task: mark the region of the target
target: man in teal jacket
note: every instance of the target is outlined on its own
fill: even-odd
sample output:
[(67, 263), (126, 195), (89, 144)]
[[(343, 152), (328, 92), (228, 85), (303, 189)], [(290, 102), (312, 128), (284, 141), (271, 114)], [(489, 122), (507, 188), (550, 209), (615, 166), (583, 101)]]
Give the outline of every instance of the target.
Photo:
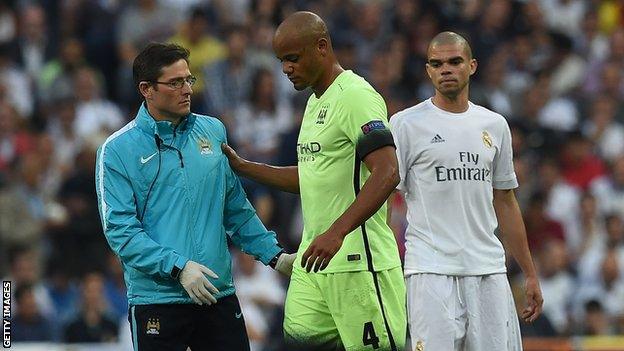
[(96, 186), (102, 223), (107, 242), (122, 261), (130, 308), (129, 319), (131, 324), (134, 346), (138, 350), (185, 350), (188, 346), (195, 350), (245, 350), (250, 348), (231, 275), (231, 260), (228, 248), (228, 240), (263, 263), (289, 275), (295, 255), (284, 254), (273, 232), (267, 231), (247, 199), (239, 181), (219, 147), (227, 140), (224, 126), (218, 119), (190, 112), (191, 87), (195, 81), (188, 67), (188, 50), (174, 44), (150, 44), (136, 57), (133, 67), (134, 80), (144, 100), (134, 120), (110, 136), (98, 150), (96, 170)]

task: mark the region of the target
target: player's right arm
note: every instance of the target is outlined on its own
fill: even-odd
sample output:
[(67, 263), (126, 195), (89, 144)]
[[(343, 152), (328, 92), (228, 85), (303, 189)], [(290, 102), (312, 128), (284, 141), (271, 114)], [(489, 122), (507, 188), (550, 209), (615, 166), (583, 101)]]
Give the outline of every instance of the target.
[(228, 158), (231, 167), (239, 174), (262, 184), (277, 188), (283, 191), (294, 193), (300, 193), (299, 186), (298, 170), (297, 166), (279, 167), (250, 161), (241, 157), (230, 147), (226, 144), (222, 144), (221, 146), (224, 153)]

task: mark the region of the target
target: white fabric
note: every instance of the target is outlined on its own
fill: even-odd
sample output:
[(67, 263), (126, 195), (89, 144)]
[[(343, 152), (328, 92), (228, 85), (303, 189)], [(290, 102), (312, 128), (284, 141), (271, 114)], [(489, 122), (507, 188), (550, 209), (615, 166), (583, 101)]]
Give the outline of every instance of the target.
[(4, 85), (6, 89), (6, 97), (11, 104), (23, 119), (30, 118), (34, 108), (34, 95), (30, 86), (30, 81), (28, 76), (21, 70), (15, 67), (0, 67), (0, 85)]
[[(624, 154), (624, 126), (617, 122), (613, 121), (605, 128), (596, 141), (599, 153), (602, 157), (608, 161), (613, 161)], [(585, 135), (591, 137), (596, 131), (597, 127), (595, 123), (589, 122), (584, 126), (583, 131)]]
[(624, 218), (624, 187), (614, 181), (613, 177), (605, 176), (593, 180), (590, 184), (590, 191), (596, 198), (600, 213), (605, 215), (611, 213), (615, 213)]
[(396, 146), (401, 179), (398, 189), (404, 193), (408, 208), (406, 238), (405, 276), (416, 273), (432, 273), (452, 275), (479, 275), (506, 272), (504, 247), (494, 233), (498, 225), (493, 205), (493, 189), (512, 189), (518, 186), (513, 166), (510, 131), (507, 122), (502, 116), (475, 104), (470, 103), (468, 110), (463, 113), (449, 113), (438, 108), (429, 100), (395, 114), (390, 121)]
[(564, 33), (571, 36), (575, 36), (581, 34), (581, 26), (586, 10), (586, 5), (585, 1), (579, 0), (564, 1), (556, 0), (540, 0), (539, 3), (542, 13), (549, 28)]
[(236, 129), (232, 131), (237, 142), (242, 145), (246, 145), (257, 153), (267, 152), (277, 148), (280, 134), (288, 131), (292, 124), (292, 110), (288, 104), (281, 104), (277, 106), (275, 112), (271, 113), (264, 111), (256, 111), (251, 104), (243, 104), (235, 110)]
[(578, 86), (580, 85), (586, 73), (586, 68), (587, 64), (583, 58), (578, 55), (573, 54), (568, 56), (553, 70), (550, 83), (550, 90), (553, 96), (560, 96), (568, 93)]
[(417, 346), (421, 344), (424, 350), (436, 350), (477, 351), (486, 350), (509, 351), (522, 350), (519, 323), (510, 287), (505, 274), (461, 277), (431, 274), (416, 274), (406, 277), (406, 283), (408, 294), (408, 320), (412, 349), (419, 350)]
[(74, 132), (80, 137), (86, 139), (97, 133), (103, 133), (107, 134), (120, 128), (124, 122), (120, 109), (112, 102), (105, 100), (95, 100), (79, 103), (76, 107), (76, 117), (74, 123)]
[(579, 250), (582, 242), (582, 235), (579, 221), (580, 215), (579, 209), (581, 194), (578, 188), (572, 186), (562, 180), (554, 184), (549, 191), (545, 208), (546, 213), (548, 217), (561, 223), (563, 226), (565, 234), (565, 241), (569, 248), (576, 252)]
[(568, 314), (568, 309), (571, 302), (574, 290), (575, 290), (573, 277), (569, 273), (562, 271), (551, 277), (540, 279), (540, 285), (544, 301), (543, 312), (553, 326), (558, 332), (563, 334), (568, 324), (569, 315)]
[[(279, 279), (278, 274), (272, 269), (264, 265), (257, 261), (253, 261), (254, 267), (253, 272), (245, 274), (242, 269), (234, 269), (234, 278), (236, 287), (236, 291), (247, 328), (253, 329), (256, 333), (261, 335), (265, 340), (255, 340), (250, 336), (250, 347), (251, 351), (258, 350), (262, 350), (269, 332), (272, 315), (276, 306), (283, 305), (285, 294), (285, 290)], [(233, 263), (236, 265), (240, 265), (239, 259)]]
[(578, 119), (578, 111), (571, 100), (564, 98), (556, 98), (549, 101), (538, 113), (538, 122), (542, 127), (556, 130), (562, 132), (568, 132), (572, 131), (577, 127)]

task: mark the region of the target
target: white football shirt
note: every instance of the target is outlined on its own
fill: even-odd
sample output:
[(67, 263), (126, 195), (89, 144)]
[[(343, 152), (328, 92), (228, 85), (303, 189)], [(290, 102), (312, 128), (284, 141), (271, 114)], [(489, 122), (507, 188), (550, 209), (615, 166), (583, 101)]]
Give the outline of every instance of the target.
[(512, 189), (518, 186), (513, 166), (510, 129), (504, 117), (483, 107), (470, 103), (466, 112), (452, 113), (439, 109), (429, 100), (395, 114), (390, 120), (395, 141), (401, 179), (398, 189), (404, 193), (408, 209), (407, 216), (405, 276), (416, 273), (431, 273), (449, 275), (480, 275), (506, 272), (504, 249), (496, 235), (497, 221), (493, 204), (493, 189)]

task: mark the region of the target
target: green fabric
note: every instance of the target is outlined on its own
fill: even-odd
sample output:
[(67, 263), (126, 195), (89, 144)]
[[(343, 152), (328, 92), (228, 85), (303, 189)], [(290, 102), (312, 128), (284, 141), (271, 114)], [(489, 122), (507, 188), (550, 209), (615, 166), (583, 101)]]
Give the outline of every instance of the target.
[[(325, 232), (338, 217), (343, 214), (355, 200), (357, 192), (371, 175), (364, 163), (358, 158), (356, 150), (372, 150), (393, 143), (388, 140), (389, 131), (386, 106), (382, 97), (361, 77), (350, 71), (345, 71), (339, 75), (319, 99), (313, 95), (309, 98), (304, 114), (297, 147), (299, 180), (304, 224), (303, 236), (298, 253), (303, 254), (314, 238)], [(386, 223), (386, 205), (384, 204), (365, 224), (347, 235), (340, 249), (324, 272), (329, 273), (370, 270), (380, 271), (400, 266), (400, 261), (397, 244), (393, 233)]]
[[(346, 350), (391, 350), (390, 341), (386, 326), (386, 320), (398, 351), (403, 350), (406, 336), (406, 292), (401, 266), (375, 273), (379, 286), (384, 315), (380, 306), (380, 297), (376, 288), (373, 273), (366, 271), (328, 274), (308, 273), (297, 267), (293, 271), (286, 300), (284, 326), (285, 336), (289, 342), (312, 346), (316, 349), (341, 349), (341, 345)], [(364, 342), (365, 328), (367, 329), (368, 346)]]

